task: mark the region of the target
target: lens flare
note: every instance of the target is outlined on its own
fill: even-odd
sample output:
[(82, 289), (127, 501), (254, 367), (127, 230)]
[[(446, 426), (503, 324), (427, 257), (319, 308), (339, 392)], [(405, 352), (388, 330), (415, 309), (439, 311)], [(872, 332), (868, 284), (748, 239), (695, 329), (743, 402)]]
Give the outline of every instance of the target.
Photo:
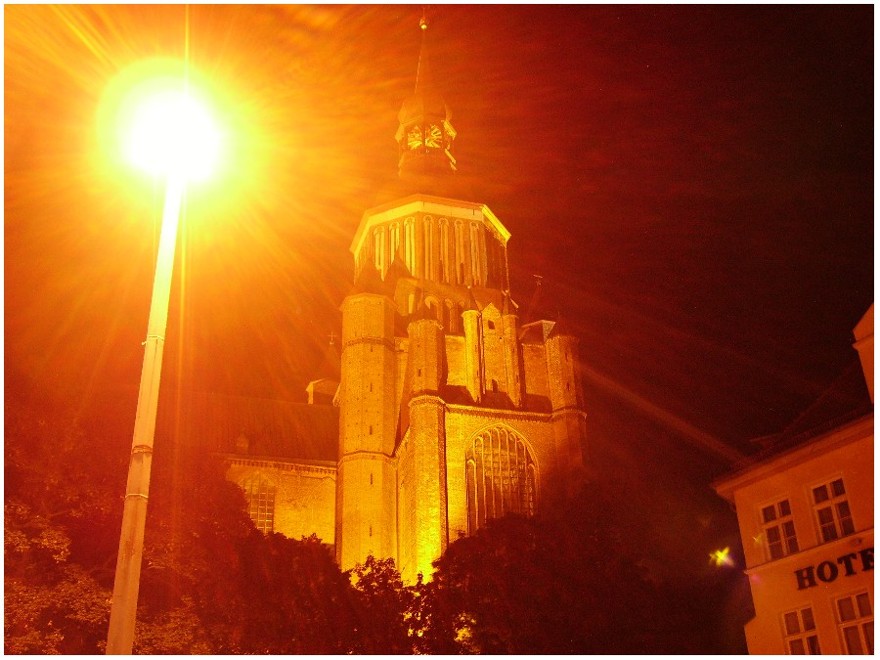
[(111, 154), (111, 159), (150, 174), (193, 182), (201, 182), (214, 175), (226, 157), (227, 137), (206, 96), (194, 81), (186, 62), (154, 58), (129, 67), (118, 74), (108, 86), (100, 107), (98, 119), (105, 151)]
[(210, 175), (219, 156), (221, 135), (216, 123), (205, 105), (196, 98), (190, 90), (172, 88), (154, 92), (150, 95), (140, 99), (131, 116), (124, 118), (123, 130), (124, 140), (122, 147), (126, 160), (138, 168), (153, 174), (163, 174), (192, 181), (203, 181)]
[(726, 565), (731, 566), (733, 565), (733, 561), (730, 555), (730, 547), (725, 547), (725, 548), (713, 551), (710, 555), (710, 560), (718, 567)]

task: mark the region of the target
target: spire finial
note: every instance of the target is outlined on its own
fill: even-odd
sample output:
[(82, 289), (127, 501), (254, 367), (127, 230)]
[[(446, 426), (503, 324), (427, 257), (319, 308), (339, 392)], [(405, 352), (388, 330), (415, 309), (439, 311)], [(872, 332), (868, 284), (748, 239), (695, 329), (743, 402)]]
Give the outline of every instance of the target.
[(423, 12), (419, 22), (419, 26), (422, 32), (422, 36), (421, 45), (417, 70), (415, 89), (416, 93), (430, 85), (430, 74), (428, 64), (428, 59), (426, 41), (426, 33), (428, 25), (427, 15), (426, 11), (428, 7), (423, 7)]

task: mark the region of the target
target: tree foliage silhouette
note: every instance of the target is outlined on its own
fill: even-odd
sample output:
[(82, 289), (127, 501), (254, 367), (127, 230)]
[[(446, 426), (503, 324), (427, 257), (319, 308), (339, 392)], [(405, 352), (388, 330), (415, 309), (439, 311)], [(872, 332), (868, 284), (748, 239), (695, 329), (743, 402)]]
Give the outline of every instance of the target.
[[(656, 580), (643, 568), (651, 539), (638, 537), (638, 526), (622, 526), (613, 504), (588, 487), (574, 497), (547, 506), (536, 518), (508, 517), (490, 521), (474, 535), (451, 542), (429, 579), (405, 586), (392, 560), (371, 558), (346, 573), (339, 570), (328, 547), (315, 537), (297, 540), (259, 532), (247, 516), (243, 491), (225, 479), (223, 462), (193, 443), (165, 437), (157, 448), (147, 525), (134, 651), (155, 654), (212, 654), (563, 653), (706, 653), (745, 652), (740, 627), (748, 613), (748, 586), (736, 572), (707, 572), (705, 579), (678, 584)], [(31, 388), (7, 381), (6, 403), (4, 540), (5, 558), (5, 651), (11, 654), (102, 653), (117, 550), (126, 455), (119, 449), (127, 439), (83, 431), (76, 417)]]

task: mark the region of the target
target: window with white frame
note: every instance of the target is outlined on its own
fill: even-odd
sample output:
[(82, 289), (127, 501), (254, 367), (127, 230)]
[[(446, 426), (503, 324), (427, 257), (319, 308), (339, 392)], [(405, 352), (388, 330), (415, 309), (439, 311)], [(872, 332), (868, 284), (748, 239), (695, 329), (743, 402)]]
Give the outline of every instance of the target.
[(836, 611), (845, 649), (847, 654), (864, 654), (873, 655), (874, 651), (873, 638), (873, 613), (870, 595), (867, 591), (858, 594), (837, 599), (836, 606)]
[(777, 559), (798, 552), (799, 548), (789, 500), (786, 499), (771, 505), (766, 506), (761, 509), (761, 515), (763, 527), (763, 533), (770, 559)]
[(821, 536), (823, 542), (829, 542), (846, 535), (853, 534), (855, 530), (842, 477), (828, 483), (812, 488), (813, 501)]
[(248, 513), (259, 530), (265, 533), (270, 533), (274, 531), (274, 510), (276, 490), (274, 485), (264, 478), (259, 476), (255, 476), (242, 483), (248, 505)]
[(816, 627), (811, 606), (785, 613), (783, 617), (783, 625), (786, 650), (786, 654), (797, 655), (808, 654), (812, 655), (821, 654)]

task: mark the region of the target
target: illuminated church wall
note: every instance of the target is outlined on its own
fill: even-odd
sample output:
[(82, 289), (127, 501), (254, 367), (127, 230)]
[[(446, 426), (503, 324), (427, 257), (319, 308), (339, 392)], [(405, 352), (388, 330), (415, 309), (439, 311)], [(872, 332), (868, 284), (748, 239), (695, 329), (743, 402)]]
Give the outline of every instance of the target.
[[(416, 193), (365, 213), (352, 244), (355, 266), (355, 288), (343, 303), (343, 343), (341, 387), (337, 398), (341, 413), (336, 555), (344, 569), (364, 560), (371, 550), (394, 556), (407, 582), (419, 572), (430, 576), (431, 564), (452, 540), (485, 524), (485, 519), (511, 512), (529, 514), (550, 494), (549, 483), (570, 486), (577, 481), (571, 473), (584, 467), (585, 415), (578, 377), (576, 343), (558, 322), (542, 321), (521, 327), (516, 306), (506, 290), (463, 284), (495, 271), (499, 283), (507, 280), (506, 254), (503, 250), (490, 257), (478, 231), (469, 244), (460, 230), (457, 235), (458, 274), (444, 269), (442, 258), (434, 271), (422, 263), (426, 253), (416, 241), (407, 260), (406, 232), (398, 240), (395, 217), (418, 217), (419, 209), (440, 210), (439, 218), (469, 217), (475, 226), (489, 225), (498, 237), (510, 238), (506, 228), (484, 205)], [(439, 281), (411, 273), (439, 274)], [(363, 254), (372, 243), (378, 252)]]
[(336, 500), (336, 467), (307, 465), (275, 460), (261, 460), (237, 458), (232, 460), (227, 472), (228, 479), (242, 486), (248, 500), (249, 512), (259, 528), (265, 531), (279, 532), (290, 538), (298, 539), (315, 534), (327, 544), (335, 543), (334, 515)]

